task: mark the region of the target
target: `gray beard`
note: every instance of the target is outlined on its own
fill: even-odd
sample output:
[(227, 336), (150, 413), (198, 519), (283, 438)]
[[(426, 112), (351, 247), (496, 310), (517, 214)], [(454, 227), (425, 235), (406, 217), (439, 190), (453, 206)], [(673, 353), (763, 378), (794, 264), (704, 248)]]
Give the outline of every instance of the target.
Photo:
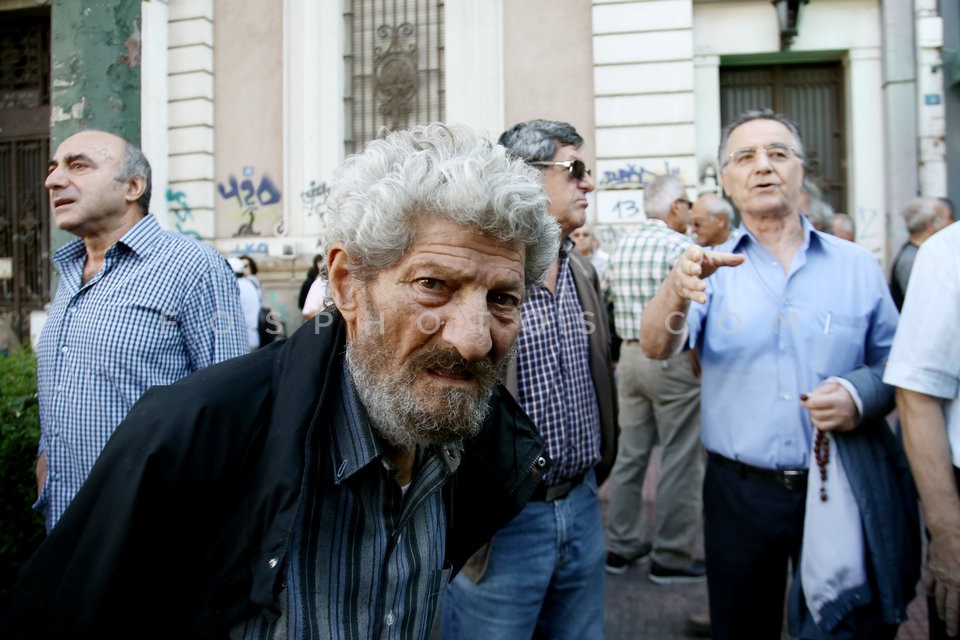
[[(411, 356), (399, 371), (386, 375), (394, 351), (375, 337), (369, 338), (369, 346), (357, 345), (362, 337), (357, 340), (348, 341), (346, 357), (356, 390), (374, 428), (387, 443), (400, 450), (408, 450), (418, 445), (445, 444), (471, 438), (478, 434), (489, 411), (489, 402), (494, 386), (502, 381), (507, 361), (514, 355), (515, 348), (499, 367), (489, 360), (474, 362), (465, 361), (455, 350), (426, 345)], [(454, 370), (469, 370), (479, 382), (477, 390), (428, 388), (425, 395), (416, 393), (413, 384), (418, 373), (428, 368)]]

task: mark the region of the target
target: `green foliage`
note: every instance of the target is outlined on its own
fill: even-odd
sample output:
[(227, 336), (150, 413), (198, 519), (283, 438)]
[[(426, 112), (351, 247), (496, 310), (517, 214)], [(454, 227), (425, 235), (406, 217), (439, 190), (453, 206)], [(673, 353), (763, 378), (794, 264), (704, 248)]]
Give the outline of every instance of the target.
[(40, 433), (37, 397), (36, 360), (28, 346), (15, 349), (5, 356), (0, 351), (0, 614), (5, 611), (19, 569), (44, 538), (43, 520), (30, 508), (36, 498), (35, 468), (37, 445)]

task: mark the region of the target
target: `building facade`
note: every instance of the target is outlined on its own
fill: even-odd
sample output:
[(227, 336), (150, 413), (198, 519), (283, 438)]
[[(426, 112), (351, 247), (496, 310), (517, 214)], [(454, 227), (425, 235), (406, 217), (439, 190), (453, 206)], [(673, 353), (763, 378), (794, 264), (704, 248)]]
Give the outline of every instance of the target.
[[(743, 109), (770, 106), (799, 121), (808, 150), (808, 172), (834, 208), (855, 217), (858, 239), (885, 265), (906, 237), (898, 211), (916, 195), (959, 197), (958, 164), (958, 18), (955, 6), (933, 0), (364, 0), (0, 0), (3, 32), (0, 73), (0, 261), (0, 313), (21, 314), (49, 300), (49, 251), (66, 240), (51, 230), (42, 189), (35, 188), (51, 146), (77, 129), (96, 125), (139, 139), (154, 169), (153, 212), (164, 226), (208, 242), (226, 255), (250, 254), (260, 265), (267, 305), (280, 312), (288, 331), (299, 325), (295, 293), (323, 239), (326, 198), (333, 175), (343, 158), (382, 130), (429, 120), (463, 122), (485, 130), (492, 138), (517, 121), (536, 117), (568, 120), (582, 133), (598, 185), (588, 216), (606, 246), (642, 217), (642, 188), (653, 176), (668, 172), (680, 176), (692, 196), (717, 187), (717, 151), (722, 123)], [(12, 53), (24, 50), (24, 30), (29, 31), (31, 58)], [(83, 37), (85, 26), (97, 27), (100, 38)], [(103, 64), (80, 66), (102, 55)]]

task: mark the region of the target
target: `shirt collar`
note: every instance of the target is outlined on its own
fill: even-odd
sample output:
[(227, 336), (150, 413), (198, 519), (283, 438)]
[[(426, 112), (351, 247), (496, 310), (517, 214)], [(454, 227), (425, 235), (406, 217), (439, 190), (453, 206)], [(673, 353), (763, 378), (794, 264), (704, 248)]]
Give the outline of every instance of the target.
[(149, 253), (152, 248), (156, 246), (156, 241), (163, 231), (156, 219), (152, 214), (147, 214), (139, 221), (118, 240), (118, 244), (124, 245), (138, 255), (145, 255)]
[[(157, 239), (163, 231), (153, 214), (147, 214), (122, 236), (108, 252), (113, 251), (118, 244), (128, 248), (138, 255), (147, 255), (156, 245)], [(53, 257), (54, 261), (62, 270), (64, 264), (85, 259), (86, 251), (82, 238), (75, 238), (56, 251)]]
[[(339, 484), (376, 459), (382, 459), (385, 466), (389, 469), (392, 465), (381, 444), (380, 439), (372, 425), (366, 410), (359, 398), (348, 363), (344, 358), (341, 390), (338, 398), (340, 406), (336, 412), (339, 418), (346, 421), (346, 430), (332, 429), (333, 434), (331, 452), (336, 483)], [(463, 449), (463, 442), (457, 442), (440, 446), (418, 447), (417, 458), (414, 468), (420, 468), (427, 458), (438, 457), (449, 475), (455, 472), (459, 466)]]
[(337, 417), (336, 422), (345, 421), (346, 429), (331, 429), (331, 450), (335, 482), (339, 484), (375, 459), (382, 455), (382, 450), (365, 409), (359, 399), (348, 363), (344, 358), (341, 379), (340, 392), (335, 398), (338, 406), (334, 413)]
[[(722, 252), (740, 252), (746, 250), (747, 243), (759, 243), (746, 226), (741, 223), (735, 235), (732, 230), (729, 238), (723, 243), (712, 250)], [(804, 239), (800, 249), (801, 252), (806, 252), (808, 248), (815, 246), (818, 248), (822, 248), (822, 234), (814, 228), (805, 215), (800, 215)]]

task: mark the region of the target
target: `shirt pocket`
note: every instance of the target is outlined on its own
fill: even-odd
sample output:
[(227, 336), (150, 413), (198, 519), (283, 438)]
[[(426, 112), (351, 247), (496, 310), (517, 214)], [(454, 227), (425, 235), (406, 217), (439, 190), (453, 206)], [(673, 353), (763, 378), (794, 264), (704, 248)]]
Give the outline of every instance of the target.
[(827, 311), (817, 311), (811, 332), (809, 348), (813, 372), (821, 381), (832, 376), (844, 374), (863, 363), (868, 319), (864, 317)]

